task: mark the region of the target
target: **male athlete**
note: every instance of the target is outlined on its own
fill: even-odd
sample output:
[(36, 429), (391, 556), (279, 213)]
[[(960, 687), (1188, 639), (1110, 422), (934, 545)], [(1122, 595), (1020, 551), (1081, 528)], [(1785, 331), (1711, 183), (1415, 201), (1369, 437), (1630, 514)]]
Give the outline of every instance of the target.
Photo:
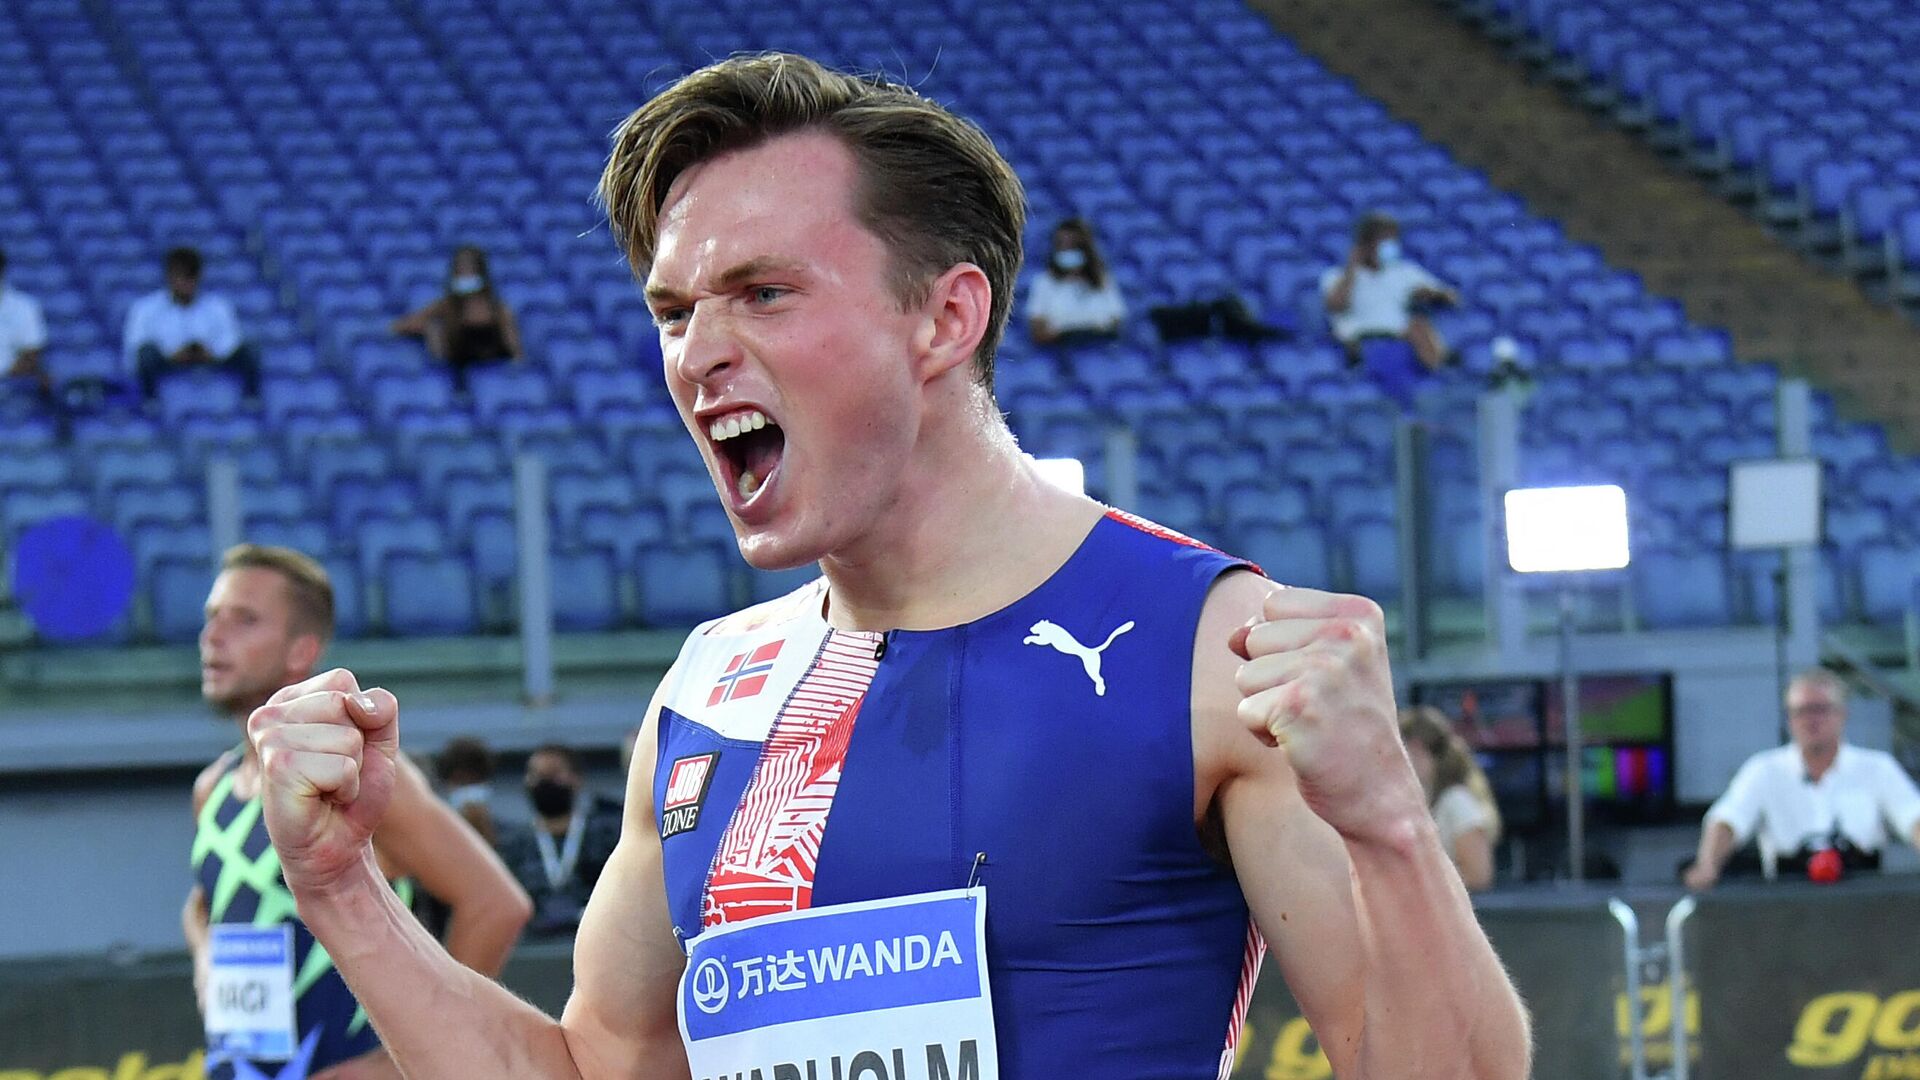
[(1341, 1078), (1521, 1078), (1528, 1070), (1527, 1019), (1438, 840), (1399, 738), (1379, 608), (1366, 599), (1276, 587), (1248, 565), (1042, 482), (1005, 427), (991, 392), (992, 361), (1013, 291), (1024, 212), (1019, 181), (977, 128), (903, 88), (831, 73), (795, 55), (730, 58), (690, 75), (639, 109), (620, 129), (600, 191), (661, 330), (666, 380), (714, 478), (746, 559), (764, 569), (818, 562), (823, 582), (695, 630), (650, 706), (630, 781), (625, 832), (588, 906), (575, 947), (575, 992), (558, 1023), (455, 964), (409, 920), (368, 853), (400, 760), (397, 701), (337, 670), (280, 693), (248, 725), (267, 770), (269, 826), (301, 908), (412, 1079), (513, 1077), (1005, 1078), (1224, 1076), (1265, 938)]
[[(183, 912), (183, 928), (195, 960), (195, 988), (210, 1037), (207, 1070), (214, 1077), (350, 1080), (375, 1080), (399, 1075), (337, 971), (298, 918), (261, 816), (261, 761), (250, 742), (205, 768), (193, 786), (197, 830), (192, 856), (196, 879)], [(333, 595), (324, 569), (308, 557), (286, 548), (241, 545), (229, 550), (208, 599), (200, 644), (203, 697), (240, 725), (277, 690), (309, 677), (333, 630)], [(392, 803), (371, 842), (381, 873), (409, 893), (416, 884), (451, 907), (445, 942), (454, 959), (488, 975), (498, 973), (530, 912), (530, 903), (498, 859), (453, 812), (430, 793), (424, 778), (412, 765), (397, 760), (391, 773)]]

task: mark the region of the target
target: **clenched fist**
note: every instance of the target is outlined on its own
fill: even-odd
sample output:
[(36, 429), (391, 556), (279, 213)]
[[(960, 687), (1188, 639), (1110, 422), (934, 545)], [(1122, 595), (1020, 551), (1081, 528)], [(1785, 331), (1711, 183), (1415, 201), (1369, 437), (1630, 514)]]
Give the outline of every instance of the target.
[(362, 692), (351, 672), (336, 669), (281, 690), (250, 716), (246, 730), (260, 760), (265, 820), (289, 887), (298, 895), (305, 889), (324, 889), (365, 863), (372, 837), (392, 795), (399, 765), (397, 700), (382, 688)]
[(1240, 719), (1261, 738), (1285, 748), (1307, 806), (1344, 836), (1356, 840), (1381, 839), (1411, 816), (1426, 814), (1424, 799), (1400, 739), (1385, 640), (1384, 618), (1379, 606), (1367, 598), (1286, 587), (1267, 596), (1261, 615), (1234, 633), (1230, 648), (1246, 661), (1237, 671)]

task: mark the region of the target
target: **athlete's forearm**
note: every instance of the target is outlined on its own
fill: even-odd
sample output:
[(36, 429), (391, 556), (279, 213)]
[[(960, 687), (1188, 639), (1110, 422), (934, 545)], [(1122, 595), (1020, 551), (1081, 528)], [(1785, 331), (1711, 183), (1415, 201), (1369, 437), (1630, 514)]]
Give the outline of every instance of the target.
[(1706, 872), (1716, 876), (1724, 869), (1734, 848), (1734, 835), (1730, 826), (1719, 820), (1708, 820), (1703, 827), (1701, 839), (1696, 855), (1696, 866), (1703, 868)]
[(529, 1077), (564, 1080), (581, 1077), (560, 1024), (460, 962), (440, 946), (396, 896), (369, 857), (366, 867), (322, 892), (294, 889), (301, 918), (326, 949), (403, 1073), (413, 1080), (481, 1080)]
[[(1487, 1080), (1523, 1080), (1529, 1072), (1530, 1042), (1526, 1012), (1475, 917), (1465, 889), (1439, 841), (1431, 820), (1423, 814), (1366, 842), (1347, 841), (1365, 965), (1365, 1016), (1358, 1059), (1358, 1077), (1455, 1076)], [(1459, 1047), (1465, 1052), (1456, 1059), (1435, 1058), (1435, 1046)], [(1456, 1066), (1458, 1072), (1434, 1072), (1443, 1063)]]

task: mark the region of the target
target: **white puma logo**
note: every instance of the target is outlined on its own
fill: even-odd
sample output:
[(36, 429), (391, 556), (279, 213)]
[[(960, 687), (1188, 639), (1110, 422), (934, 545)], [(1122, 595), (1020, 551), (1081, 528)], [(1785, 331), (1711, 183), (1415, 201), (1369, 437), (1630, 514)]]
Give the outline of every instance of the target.
[(1112, 631), (1098, 648), (1089, 648), (1081, 644), (1066, 630), (1054, 622), (1042, 620), (1033, 625), (1029, 636), (1022, 641), (1027, 645), (1046, 645), (1064, 654), (1078, 657), (1092, 682), (1097, 696), (1104, 696), (1106, 687), (1101, 671), (1102, 654), (1118, 637), (1134, 628), (1134, 621), (1128, 620)]

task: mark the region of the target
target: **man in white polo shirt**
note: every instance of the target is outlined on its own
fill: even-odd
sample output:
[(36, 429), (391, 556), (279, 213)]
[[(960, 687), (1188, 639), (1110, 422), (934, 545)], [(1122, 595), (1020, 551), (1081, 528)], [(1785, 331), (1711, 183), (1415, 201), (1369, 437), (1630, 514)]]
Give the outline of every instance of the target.
[(258, 395), (259, 364), (256, 350), (244, 340), (235, 307), (225, 297), (200, 291), (201, 257), (197, 250), (183, 247), (170, 250), (165, 257), (166, 287), (141, 297), (130, 307), (125, 324), (124, 351), (145, 395), (151, 398), (162, 375), (194, 367), (209, 367), (238, 374), (249, 397)]
[(1319, 285), (1334, 335), (1357, 359), (1360, 340), (1369, 337), (1394, 337), (1406, 340), (1425, 369), (1436, 370), (1446, 362), (1448, 351), (1445, 342), (1430, 320), (1416, 309), (1430, 305), (1457, 305), (1458, 293), (1403, 253), (1398, 224), (1391, 216), (1376, 211), (1363, 217), (1355, 227), (1355, 242), (1344, 265), (1327, 268)]
[(0, 250), (0, 377), (32, 379), (44, 387), (47, 377), (41, 362), (41, 356), (46, 344), (46, 330), (40, 306), (33, 298), (5, 284), (6, 258), (4, 250)]
[(1847, 698), (1844, 684), (1832, 673), (1818, 667), (1798, 675), (1789, 686), (1787, 701), (1792, 744), (1760, 752), (1744, 763), (1724, 795), (1708, 810), (1695, 863), (1684, 873), (1687, 886), (1698, 891), (1713, 887), (1734, 850), (1756, 834), (1764, 858), (1776, 859), (1783, 869), (1801, 868), (1814, 852), (1836, 848), (1852, 853), (1853, 868), (1877, 867), (1880, 853), (1892, 833), (1920, 847), (1920, 790), (1890, 753), (1854, 746), (1843, 741)]

